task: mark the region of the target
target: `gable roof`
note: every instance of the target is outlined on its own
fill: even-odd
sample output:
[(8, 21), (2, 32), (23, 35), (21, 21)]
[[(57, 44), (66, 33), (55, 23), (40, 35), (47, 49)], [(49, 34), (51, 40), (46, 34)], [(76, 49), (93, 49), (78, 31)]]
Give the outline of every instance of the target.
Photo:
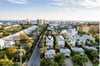
[(55, 54), (55, 50), (54, 50), (50, 49), (52, 50), (47, 50), (45, 51), (45, 55), (51, 54)]
[(57, 35), (56, 40), (60, 41), (64, 41), (66, 40), (62, 37), (64, 36), (58, 36)]
[(46, 36), (46, 41), (54, 41), (53, 37), (51, 36)]
[(61, 34), (63, 34), (63, 33), (67, 34), (67, 30), (65, 29), (61, 31)]
[(61, 47), (60, 52), (65, 53), (69, 52), (70, 54), (71, 52), (69, 49), (65, 48), (66, 49), (62, 48)]

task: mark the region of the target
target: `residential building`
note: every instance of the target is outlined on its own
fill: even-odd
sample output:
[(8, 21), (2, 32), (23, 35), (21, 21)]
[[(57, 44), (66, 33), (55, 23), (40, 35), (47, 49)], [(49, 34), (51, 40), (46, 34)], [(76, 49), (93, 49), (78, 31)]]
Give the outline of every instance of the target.
[(53, 48), (54, 42), (54, 38), (51, 36), (46, 36), (46, 44), (47, 48)]
[(6, 41), (2, 39), (0, 39), (0, 49), (3, 49), (4, 47), (8, 47), (13, 45), (14, 44), (16, 43), (12, 41)]
[(63, 47), (65, 46), (65, 38), (64, 40), (63, 36), (59, 35), (61, 36), (57, 36), (56, 39), (56, 40), (58, 44), (58, 46)]
[(56, 53), (55, 54), (55, 50), (51, 49), (50, 50), (46, 50), (45, 53), (45, 58), (54, 58), (54, 57)]
[(60, 48), (60, 53), (64, 53), (66, 57), (67, 56), (70, 57), (71, 51), (69, 49), (65, 48)]

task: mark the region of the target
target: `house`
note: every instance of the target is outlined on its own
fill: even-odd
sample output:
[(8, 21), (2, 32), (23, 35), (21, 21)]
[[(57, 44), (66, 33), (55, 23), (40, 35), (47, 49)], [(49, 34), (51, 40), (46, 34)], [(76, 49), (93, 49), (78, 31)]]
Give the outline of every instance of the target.
[(6, 41), (2, 39), (0, 39), (0, 49), (3, 49), (4, 47), (8, 47), (13, 45), (14, 44), (16, 43), (11, 41)]
[(54, 42), (54, 38), (51, 36), (46, 36), (46, 44), (47, 48), (53, 48)]
[(8, 47), (14, 45), (16, 43), (12, 41), (5, 41), (4, 43), (4, 47)]
[(71, 51), (69, 49), (65, 48), (60, 48), (60, 53), (64, 53), (66, 57), (67, 56), (70, 57)]
[(63, 47), (65, 46), (65, 38), (64, 40), (63, 36), (59, 35), (61, 36), (57, 36), (56, 39), (56, 40), (58, 44), (58, 46)]
[(77, 34), (79, 32), (74, 28), (69, 29), (67, 30), (67, 34), (73, 36)]
[(53, 31), (55, 28), (54, 26), (50, 26), (46, 29), (51, 30)]
[(3, 49), (4, 45), (4, 43), (5, 41), (1, 39), (0, 40), (0, 49)]
[(71, 43), (74, 47), (75, 46), (76, 40), (77, 40), (75, 36), (67, 35), (66, 38), (67, 45), (68, 43), (70, 45)]
[(15, 35), (17, 40), (18, 39), (19, 41), (19, 37), (16, 36), (19, 36), (19, 34), (30, 34), (30, 33), (38, 28), (38, 26), (33, 26), (31, 27), (30, 27), (21, 31), (11, 35), (7, 36), (1, 39), (8, 40), (12, 40), (12, 42), (15, 38)]
[(46, 50), (45, 53), (45, 58), (54, 58), (54, 57), (56, 53), (55, 54), (55, 50), (51, 49), (50, 50)]
[(72, 50), (73, 51), (78, 52), (84, 54), (84, 52), (85, 52), (83, 48), (75, 47), (71, 48)]
[(67, 35), (67, 30), (65, 29), (61, 31), (60, 34), (64, 34)]
[(98, 50), (94, 47), (88, 46), (84, 46), (84, 48), (96, 51)]

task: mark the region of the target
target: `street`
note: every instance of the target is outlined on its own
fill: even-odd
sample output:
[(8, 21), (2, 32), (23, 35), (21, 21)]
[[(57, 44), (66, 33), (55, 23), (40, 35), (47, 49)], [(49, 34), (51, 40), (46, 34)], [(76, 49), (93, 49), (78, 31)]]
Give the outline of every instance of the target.
[(37, 44), (28, 62), (28, 66), (39, 66), (40, 64), (40, 53), (38, 45)]

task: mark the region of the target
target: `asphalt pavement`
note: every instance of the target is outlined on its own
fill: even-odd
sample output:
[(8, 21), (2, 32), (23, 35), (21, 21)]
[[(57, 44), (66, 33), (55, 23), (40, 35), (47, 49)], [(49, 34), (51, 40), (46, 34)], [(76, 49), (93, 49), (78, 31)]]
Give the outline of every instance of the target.
[(28, 62), (28, 66), (40, 66), (40, 53), (38, 45), (37, 44)]

